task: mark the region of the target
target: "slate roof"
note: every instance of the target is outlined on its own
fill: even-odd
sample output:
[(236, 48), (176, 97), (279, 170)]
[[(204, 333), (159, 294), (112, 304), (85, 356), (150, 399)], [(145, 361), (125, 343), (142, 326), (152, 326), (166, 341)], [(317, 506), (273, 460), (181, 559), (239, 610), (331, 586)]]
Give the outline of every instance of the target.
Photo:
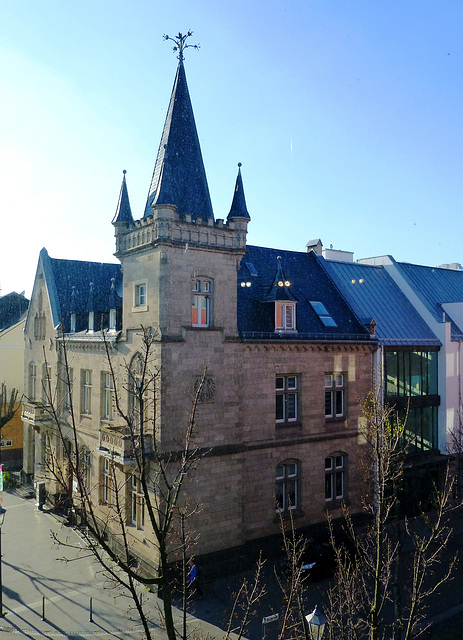
[(13, 292), (0, 297), (0, 332), (16, 324), (22, 317), (28, 309), (29, 301), (24, 295)]
[(42, 264), (52, 312), (53, 323), (56, 329), (63, 320), (65, 333), (70, 331), (70, 315), (75, 312), (77, 321), (76, 332), (88, 329), (88, 311), (93, 310), (95, 314), (95, 329), (99, 329), (101, 325), (100, 319), (103, 315), (103, 326), (107, 327), (106, 317), (112, 304), (116, 304), (117, 326), (119, 330), (121, 323), (122, 299), (122, 270), (120, 264), (101, 263), (82, 261), (50, 258), (45, 248), (40, 251), (40, 260)]
[(175, 204), (180, 215), (191, 214), (193, 219), (200, 218), (214, 218), (211, 200), (190, 98), (186, 78), (183, 61), (180, 61), (178, 67), (159, 148), (145, 209), (144, 218), (152, 215), (152, 204)]
[[(330, 341), (351, 340), (371, 340), (369, 332), (339, 293), (331, 279), (313, 252), (305, 253), (273, 249), (248, 245), (246, 255), (242, 258), (238, 275), (238, 329), (243, 339), (314, 340)], [(275, 332), (275, 306), (274, 301), (279, 299), (296, 300), (296, 324), (297, 332)], [(309, 301), (322, 302), (336, 323), (335, 327), (325, 326)], [(284, 286), (278, 287), (278, 281), (281, 276)]]
[(391, 277), (383, 266), (375, 266), (371, 265), (327, 260), (317, 257), (326, 270), (332, 277), (344, 297), (349, 303), (359, 318), (365, 323), (374, 318), (376, 325), (376, 336), (384, 345), (416, 345), (437, 346), (441, 344), (435, 335)]
[(117, 224), (121, 223), (126, 224), (130, 224), (134, 222), (130, 205), (127, 186), (126, 181), (126, 172), (124, 169), (123, 173), (123, 177), (118, 203), (115, 215), (112, 222), (113, 224)]
[[(448, 303), (459, 303), (463, 302), (463, 271), (444, 268), (424, 266), (400, 262), (395, 262), (396, 267), (410, 285), (426, 307), (438, 322), (443, 322), (443, 308), (441, 305)], [(451, 317), (451, 332), (452, 338), (462, 340), (463, 338), (463, 327), (458, 325)]]
[(238, 165), (238, 173), (236, 181), (234, 194), (230, 211), (227, 217), (227, 220), (231, 220), (237, 218), (242, 218), (250, 220), (250, 216), (247, 209), (242, 178), (241, 173), (241, 162)]

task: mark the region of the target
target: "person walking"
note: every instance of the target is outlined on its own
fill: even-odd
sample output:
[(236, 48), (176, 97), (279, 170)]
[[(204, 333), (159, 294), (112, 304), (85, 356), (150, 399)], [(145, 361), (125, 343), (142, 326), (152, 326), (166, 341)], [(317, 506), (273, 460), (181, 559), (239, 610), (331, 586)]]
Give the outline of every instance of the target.
[(199, 583), (199, 575), (200, 571), (198, 566), (194, 562), (191, 558), (188, 563), (189, 568), (188, 579), (188, 588), (191, 594), (196, 592), (198, 595), (198, 599), (203, 599), (203, 593), (201, 587)]

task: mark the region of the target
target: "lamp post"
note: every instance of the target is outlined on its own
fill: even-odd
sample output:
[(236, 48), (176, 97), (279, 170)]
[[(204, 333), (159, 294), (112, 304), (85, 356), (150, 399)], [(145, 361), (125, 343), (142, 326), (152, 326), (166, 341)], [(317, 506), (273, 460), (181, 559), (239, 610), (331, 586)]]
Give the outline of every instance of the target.
[(4, 617), (5, 614), (3, 608), (3, 595), (2, 572), (2, 549), (1, 540), (2, 536), (1, 533), (2, 526), (4, 522), (6, 511), (7, 510), (0, 506), (0, 617)]
[(324, 630), (327, 619), (322, 610), (319, 610), (316, 606), (312, 613), (307, 615), (305, 618), (310, 633), (313, 640), (321, 640), (323, 635)]

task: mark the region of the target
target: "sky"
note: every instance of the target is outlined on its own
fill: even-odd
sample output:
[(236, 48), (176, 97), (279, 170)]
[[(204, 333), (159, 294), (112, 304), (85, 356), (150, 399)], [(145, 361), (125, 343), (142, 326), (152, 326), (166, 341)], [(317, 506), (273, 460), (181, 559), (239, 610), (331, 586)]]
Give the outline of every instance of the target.
[(124, 168), (134, 219), (142, 217), (177, 65), (176, 55), (163, 36), (194, 31), (190, 42), (201, 47), (185, 51), (185, 67), (216, 219), (228, 216), (239, 162), (242, 173), (249, 214), (248, 243), (305, 252), (307, 242), (319, 237), (325, 246), (354, 252), (354, 259), (389, 254), (398, 260), (429, 265), (463, 262), (463, 37), (463, 3), (459, 0), (387, 0), (219, 0), (81, 0), (74, 2), (59, 0), (0, 0), (0, 296), (15, 291), (31, 294), (40, 250), (44, 246), (51, 257), (115, 263), (113, 220)]

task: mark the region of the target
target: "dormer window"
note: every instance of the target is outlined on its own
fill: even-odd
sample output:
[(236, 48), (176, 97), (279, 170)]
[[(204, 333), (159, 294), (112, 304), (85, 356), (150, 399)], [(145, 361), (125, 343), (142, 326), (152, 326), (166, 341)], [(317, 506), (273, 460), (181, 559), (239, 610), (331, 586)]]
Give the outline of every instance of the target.
[(209, 280), (201, 279), (194, 279), (192, 285), (192, 327), (210, 327), (211, 289), (211, 283)]
[(275, 331), (296, 331), (296, 302), (277, 302), (275, 304)]

